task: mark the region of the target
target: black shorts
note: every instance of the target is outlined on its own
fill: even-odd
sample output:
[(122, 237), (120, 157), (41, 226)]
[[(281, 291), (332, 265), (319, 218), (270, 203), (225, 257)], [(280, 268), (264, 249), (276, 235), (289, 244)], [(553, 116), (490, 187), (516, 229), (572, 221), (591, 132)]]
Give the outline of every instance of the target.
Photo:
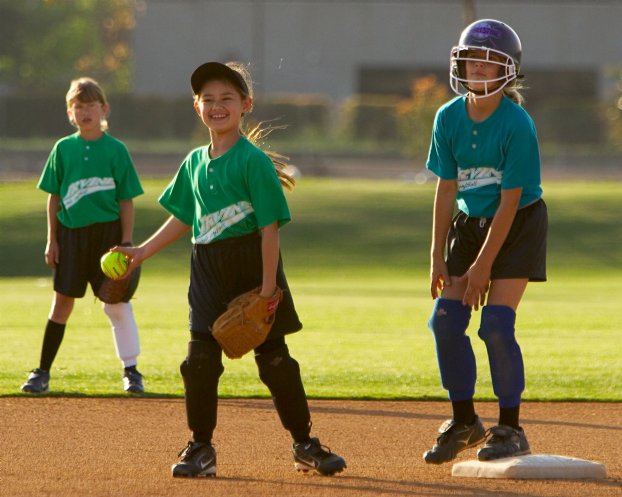
[[(500, 279), (528, 278), (532, 282), (546, 281), (546, 247), (548, 224), (547, 208), (545, 202), (541, 199), (536, 202), (517, 211), (513, 224), (493, 264), (491, 272), (491, 280)], [(485, 240), (493, 218), (484, 218), (470, 217), (460, 211), (454, 218), (447, 239), (447, 263), (449, 276), (462, 276), (474, 262)]]
[(54, 277), (54, 290), (69, 297), (80, 298), (85, 295), (88, 282), (96, 295), (103, 281), (104, 277), (100, 265), (100, 257), (112, 247), (121, 243), (122, 234), (120, 220), (94, 224), (81, 228), (67, 228), (58, 222), (57, 236), (59, 247), (59, 263), (56, 267)]
[[(214, 322), (226, 309), (228, 303), (235, 297), (262, 285), (262, 270), (261, 238), (258, 232), (249, 235), (227, 239), (206, 244), (194, 244), (192, 253), (190, 285), (188, 294), (190, 310), (189, 317), (190, 332), (199, 333), (211, 333), (211, 328)], [(285, 277), (280, 256), (277, 272), (277, 284), (283, 291), (283, 299), (277, 309), (275, 320), (269, 335), (268, 339), (299, 331), (302, 327), (295, 309), (294, 302)]]

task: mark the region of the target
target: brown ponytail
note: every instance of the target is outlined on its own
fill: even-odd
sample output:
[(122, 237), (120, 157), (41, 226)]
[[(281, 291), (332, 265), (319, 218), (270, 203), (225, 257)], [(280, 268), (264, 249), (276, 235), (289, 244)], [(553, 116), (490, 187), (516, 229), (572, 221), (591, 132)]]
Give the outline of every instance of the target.
[(244, 134), (249, 141), (260, 148), (272, 160), (279, 180), (283, 187), (290, 191), (293, 190), (296, 182), (293, 176), (288, 171), (291, 165), (287, 162), (289, 158), (273, 151), (266, 150), (261, 146), (265, 138), (276, 129), (283, 129), (285, 126), (265, 126), (265, 122), (261, 122), (246, 132)]

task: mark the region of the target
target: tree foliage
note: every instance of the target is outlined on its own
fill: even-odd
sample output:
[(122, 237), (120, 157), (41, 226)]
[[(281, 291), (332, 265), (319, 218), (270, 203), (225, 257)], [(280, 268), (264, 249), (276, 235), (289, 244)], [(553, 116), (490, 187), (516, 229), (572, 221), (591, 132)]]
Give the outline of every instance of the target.
[(434, 75), (414, 79), (411, 86), (411, 98), (401, 101), (397, 108), (397, 115), (400, 139), (403, 144), (402, 151), (405, 155), (416, 159), (425, 160), (429, 148), (434, 117), (438, 108), (450, 98), (450, 94), (446, 86), (440, 83)]
[(0, 46), (0, 90), (12, 93), (25, 94), (54, 92), (67, 87), (69, 80), (79, 76), (87, 75), (95, 78), (111, 93), (127, 93), (131, 88), (131, 54), (130, 37), (135, 24), (135, 11), (140, 2), (129, 0), (0, 0), (0, 31), (2, 39)]

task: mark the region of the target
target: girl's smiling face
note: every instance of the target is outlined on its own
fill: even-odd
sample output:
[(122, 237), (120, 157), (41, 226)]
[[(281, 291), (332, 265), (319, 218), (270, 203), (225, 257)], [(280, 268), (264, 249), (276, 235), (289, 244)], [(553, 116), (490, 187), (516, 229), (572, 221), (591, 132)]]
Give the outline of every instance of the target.
[(223, 134), (231, 132), (238, 133), (242, 117), (245, 113), (249, 112), (252, 106), (252, 99), (249, 97), (243, 97), (237, 89), (230, 83), (226, 81), (216, 80), (205, 82), (200, 93), (195, 99), (194, 106), (197, 113), (212, 133)]

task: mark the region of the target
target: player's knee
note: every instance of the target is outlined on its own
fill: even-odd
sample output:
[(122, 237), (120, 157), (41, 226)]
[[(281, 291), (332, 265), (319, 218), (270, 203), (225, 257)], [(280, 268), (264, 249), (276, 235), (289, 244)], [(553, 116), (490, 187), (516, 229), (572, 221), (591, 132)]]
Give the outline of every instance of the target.
[(56, 293), (53, 301), (49, 319), (57, 323), (66, 323), (70, 316), (72, 312), (74, 305), (75, 299), (58, 293)]
[(271, 340), (265, 343), (256, 350), (255, 359), (261, 381), (268, 386), (283, 379), (299, 376), (300, 370), (298, 362), (290, 356), (288, 348), (283, 339)]
[(463, 336), (469, 324), (471, 313), (471, 307), (463, 305), (461, 301), (440, 298), (436, 300), (432, 313), (428, 322), (428, 326), (434, 335), (437, 343), (442, 343), (446, 341), (452, 341), (459, 337)]
[(120, 303), (114, 304), (104, 303), (102, 306), (105, 314), (107, 315), (109, 319), (114, 320), (118, 320), (123, 318), (125, 313), (126, 307), (130, 305), (129, 303)]
[(224, 371), (224, 367), (222, 363), (222, 352), (217, 343), (213, 340), (191, 340), (188, 345), (188, 354), (180, 366), (180, 371), (185, 384), (194, 383), (199, 383), (212, 380), (217, 381)]
[(514, 310), (508, 306), (494, 305), (486, 305), (482, 310), (480, 327), (477, 335), (486, 343), (487, 347), (491, 347), (494, 349), (502, 347), (506, 347), (508, 343), (515, 342), (515, 326), (516, 314)]

